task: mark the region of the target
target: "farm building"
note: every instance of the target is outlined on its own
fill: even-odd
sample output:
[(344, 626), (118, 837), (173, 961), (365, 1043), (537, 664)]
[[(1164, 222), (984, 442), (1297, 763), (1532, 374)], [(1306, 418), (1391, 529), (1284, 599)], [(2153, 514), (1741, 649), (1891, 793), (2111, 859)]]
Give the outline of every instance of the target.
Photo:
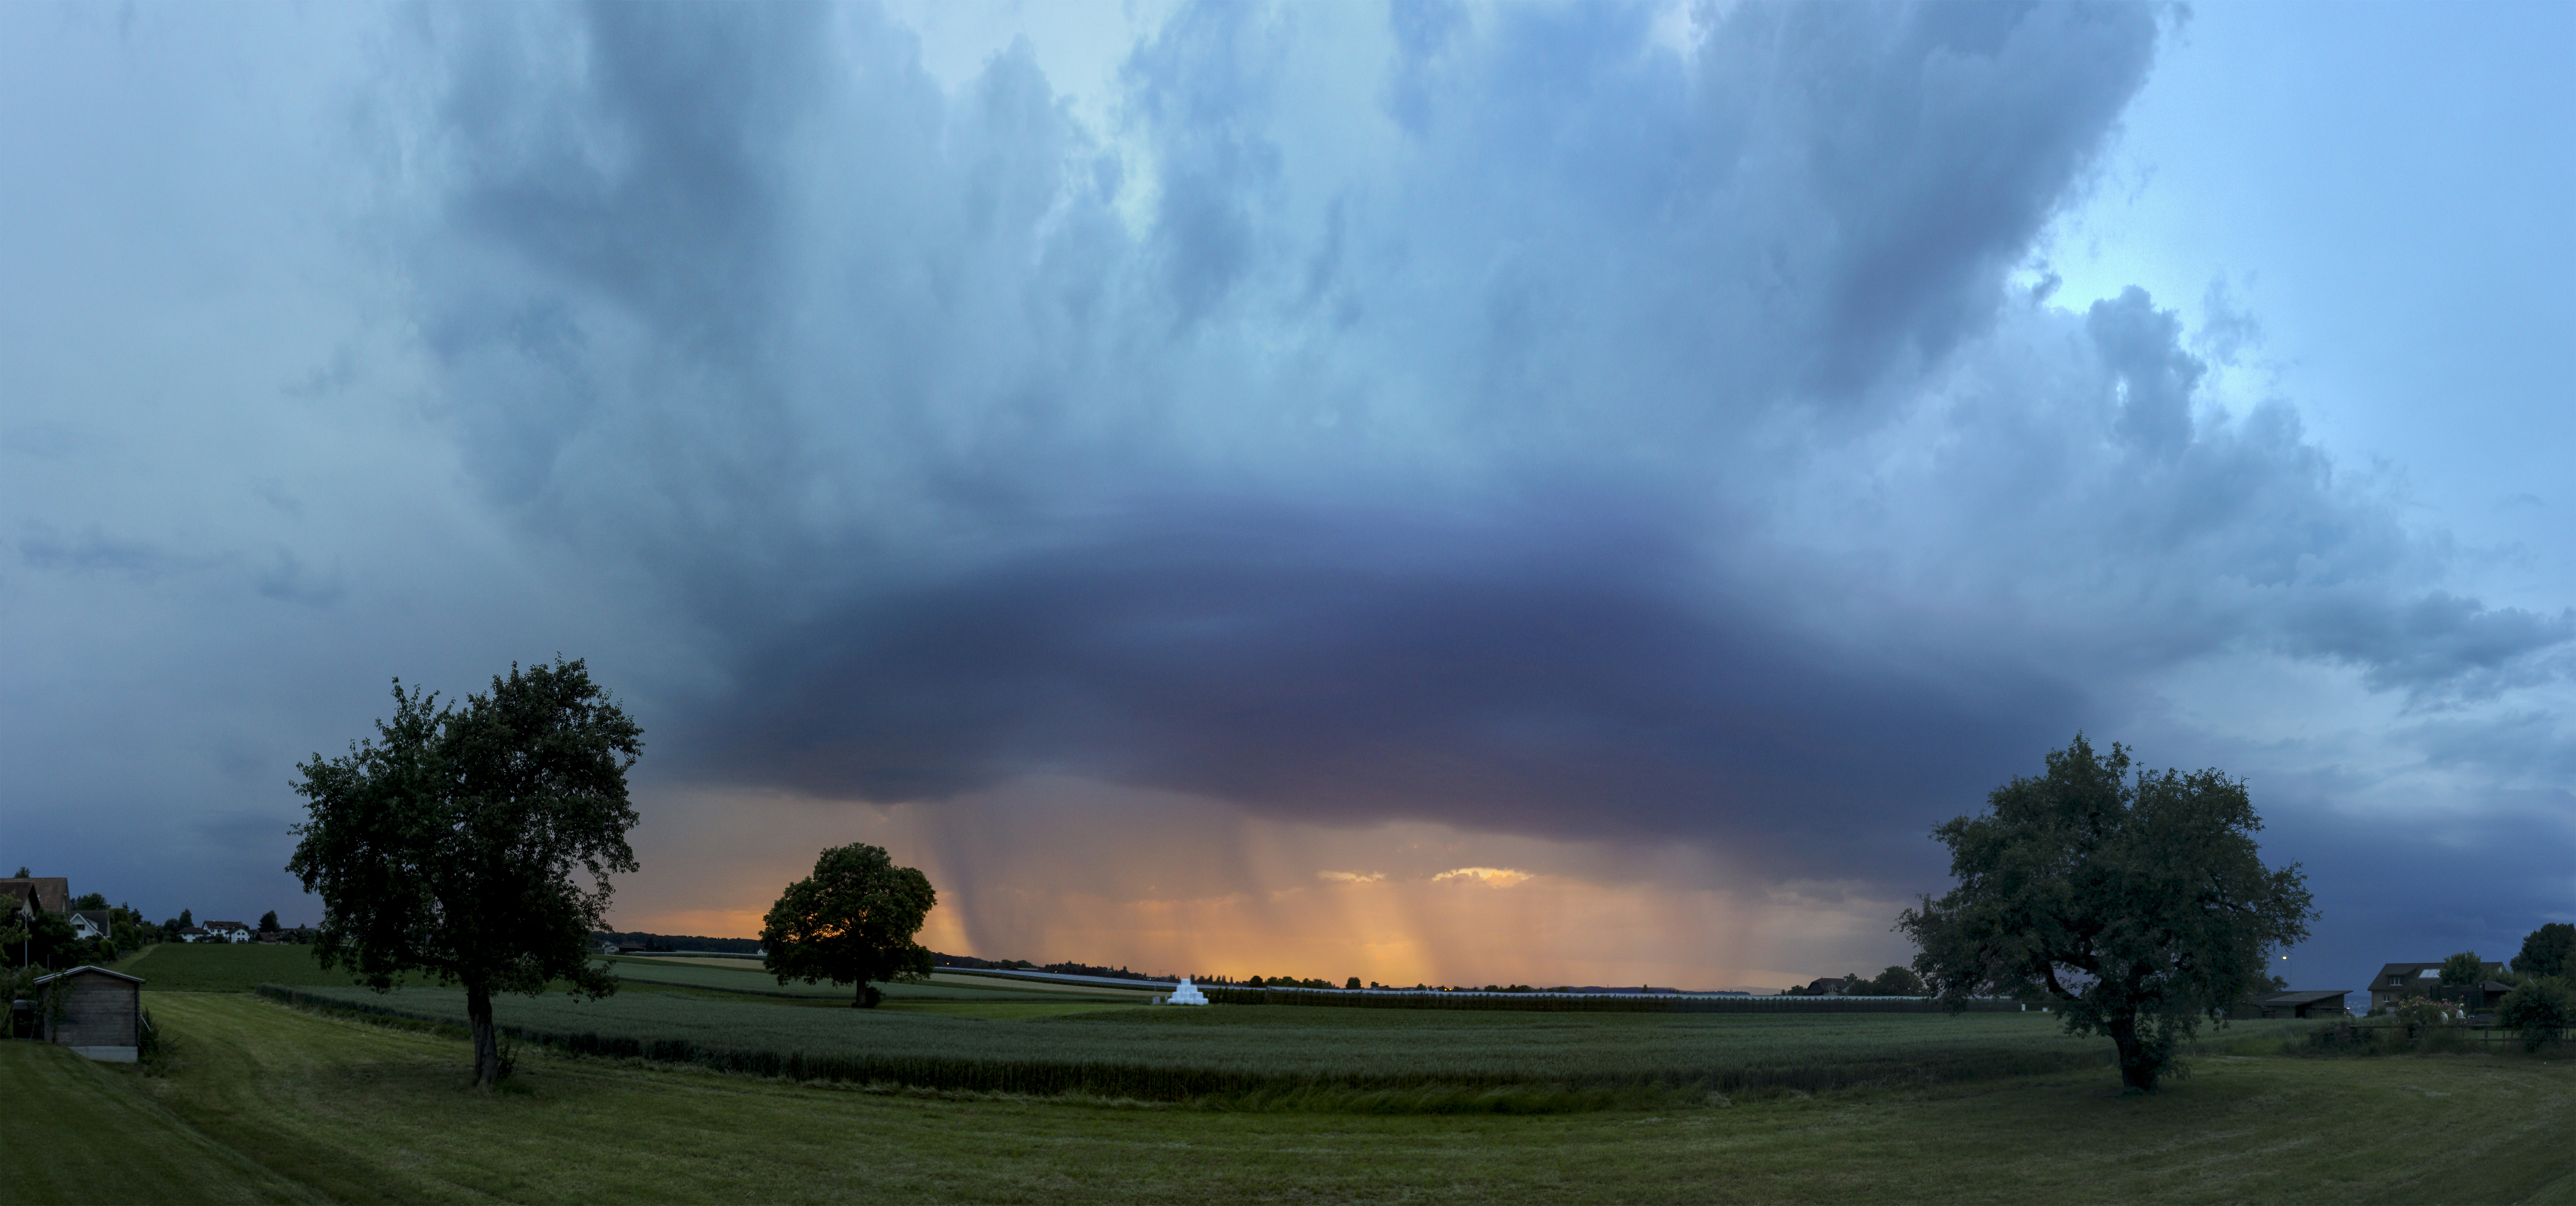
[(2341, 1017), (2348, 1015), (2345, 990), (2295, 991), (2256, 995), (2239, 1002), (2230, 1009), (2228, 1016), (2236, 1020)]
[[(110, 1062), (134, 1062), (139, 1056), (141, 1017), (139, 998), (140, 978), (93, 966), (84, 966), (38, 979), (39, 999), (46, 1001), (43, 1038), (93, 1059)], [(55, 1016), (55, 994), (59, 994), (60, 1016)]]

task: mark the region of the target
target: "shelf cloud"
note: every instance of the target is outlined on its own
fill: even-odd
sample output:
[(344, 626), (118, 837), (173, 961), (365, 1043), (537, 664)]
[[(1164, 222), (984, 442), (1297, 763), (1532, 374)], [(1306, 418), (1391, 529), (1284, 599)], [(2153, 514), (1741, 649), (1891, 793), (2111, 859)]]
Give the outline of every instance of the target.
[[(2161, 703), (2174, 674), (2211, 665), (2333, 677), (2394, 721), (2476, 809), (2559, 806), (2531, 776), (2576, 748), (2515, 693), (2564, 681), (2576, 612), (2488, 604), (2457, 573), (2464, 555), (2378, 466), (2342, 464), (2287, 399), (2216, 387), (2262, 327), (2232, 300), (2192, 308), (2138, 288), (2071, 301), (2047, 262), (2051, 226), (2090, 198), (2183, 10), (2124, 4), (1463, 5), (1409, 0), (1384, 7), (1182, 4), (1092, 82), (1052, 78), (1024, 39), (957, 79), (933, 74), (916, 33), (873, 5), (513, 5), (341, 11), (325, 34), (350, 69), (272, 106), (322, 114), (263, 189), (204, 190), (208, 226), (274, 237), (222, 272), (141, 259), (98, 270), (120, 280), (276, 278), (277, 310), (179, 328), (233, 331), (240, 347), (173, 364), (250, 359), (202, 432), (150, 434), (190, 374), (119, 361), (98, 410), (12, 416), (0, 452), (29, 471), (0, 544), (0, 580), (70, 617), (92, 598), (192, 597), (191, 681), (254, 680), (297, 748), (227, 729), (189, 746), (261, 783), (357, 723), (302, 682), (492, 668), (562, 650), (624, 674), (648, 723), (651, 780), (696, 798), (928, 810), (1038, 782), (1077, 781), (1234, 809), (1266, 826), (1378, 827), (1724, 851), (1743, 888), (1849, 883), (1900, 898), (1937, 870), (1922, 834), (2081, 729), (2166, 737), (2149, 762), (2245, 756), (2313, 818), (2378, 778), (2339, 751), (2229, 743)], [(171, 467), (237, 460), (219, 506), (185, 498), (173, 472), (88, 502), (77, 484), (148, 438)], [(1553, 871), (1465, 864), (1395, 876), (1514, 884)], [(25, 336), (28, 389), (82, 379)], [(184, 58), (151, 22), (91, 42)], [(2461, 718), (2500, 707), (2526, 718), (2510, 742)], [(1375, 871), (1293, 872), (1304, 889), (1375, 882)], [(252, 100), (190, 120), (259, 126)], [(2534, 869), (2495, 890), (2536, 901), (2548, 877)], [(963, 837), (947, 841), (951, 875), (976, 880)], [(2576, 835), (2542, 826), (2536, 847), (2576, 854)]]

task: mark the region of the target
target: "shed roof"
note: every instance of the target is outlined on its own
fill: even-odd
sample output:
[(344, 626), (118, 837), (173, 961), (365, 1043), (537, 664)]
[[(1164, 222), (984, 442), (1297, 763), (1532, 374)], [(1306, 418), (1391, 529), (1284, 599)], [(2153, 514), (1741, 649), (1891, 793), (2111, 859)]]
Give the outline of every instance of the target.
[(94, 974), (107, 976), (137, 984), (145, 983), (143, 978), (93, 965), (84, 965), (69, 970), (38, 978), (34, 983), (41, 985), (57, 980), (87, 974)]
[(2348, 995), (2349, 990), (2313, 990), (2280, 992), (2259, 997), (2255, 1000), (2261, 1004), (2297, 1006), (2314, 1004)]

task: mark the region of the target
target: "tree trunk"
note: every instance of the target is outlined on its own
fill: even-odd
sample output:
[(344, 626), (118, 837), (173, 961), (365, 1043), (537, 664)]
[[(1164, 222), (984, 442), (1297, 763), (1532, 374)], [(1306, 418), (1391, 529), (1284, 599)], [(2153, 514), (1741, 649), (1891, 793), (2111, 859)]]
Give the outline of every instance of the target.
[(2155, 1089), (2159, 1067), (2139, 1037), (2136, 1020), (2133, 1016), (2105, 1020), (2104, 1029), (2115, 1043), (2124, 1088), (2141, 1092), (2151, 1092)]
[(496, 1084), (501, 1073), (491, 999), (487, 988), (479, 982), (469, 981), (466, 986), (467, 1007), (475, 1051), (475, 1082), (478, 1087), (489, 1089)]
[(866, 980), (860, 980), (857, 985), (852, 1004), (854, 1008), (874, 1008), (882, 998), (882, 994), (872, 988)]

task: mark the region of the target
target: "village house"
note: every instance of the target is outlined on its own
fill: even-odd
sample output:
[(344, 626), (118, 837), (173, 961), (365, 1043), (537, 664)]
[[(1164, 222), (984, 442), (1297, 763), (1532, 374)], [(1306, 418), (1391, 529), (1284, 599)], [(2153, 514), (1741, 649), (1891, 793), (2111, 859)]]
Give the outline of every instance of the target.
[(245, 943), (253, 941), (254, 931), (249, 925), (236, 921), (208, 920), (202, 928), (207, 935), (202, 941)]
[(46, 912), (58, 914), (69, 912), (72, 898), (68, 890), (68, 879), (64, 877), (0, 877), (0, 900), (5, 900), (12, 913), (32, 902), (33, 908)]
[(75, 938), (84, 941), (107, 938), (111, 933), (111, 913), (108, 909), (93, 910), (75, 910), (70, 914), (69, 919)]
[[(2385, 964), (2369, 985), (2371, 1011), (2375, 1013), (2393, 1006), (2408, 996), (2428, 996), (2441, 986), (2442, 961)], [(2470, 991), (2463, 1003), (2473, 1010), (2488, 1008), (2511, 988), (2495, 980), (2508, 969), (2503, 962), (2484, 962), (2480, 983), (2469, 986)]]

